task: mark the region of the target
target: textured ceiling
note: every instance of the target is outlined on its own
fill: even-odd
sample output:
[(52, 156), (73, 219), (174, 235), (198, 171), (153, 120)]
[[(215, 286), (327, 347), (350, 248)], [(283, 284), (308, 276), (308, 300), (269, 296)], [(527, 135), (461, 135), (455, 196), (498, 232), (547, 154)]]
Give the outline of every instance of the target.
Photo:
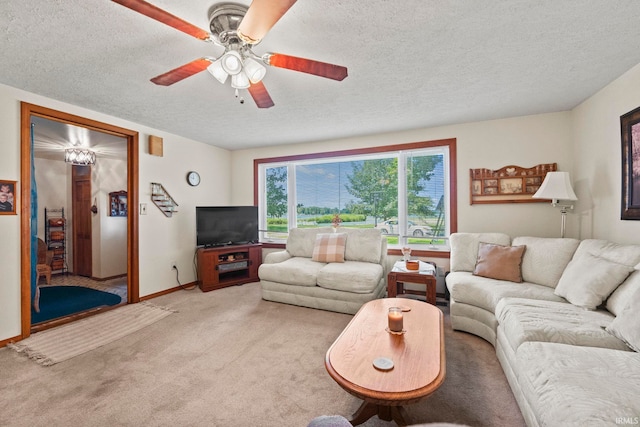
[[(273, 51), (347, 66), (350, 74), (342, 83), (280, 68), (268, 68), (264, 83), (276, 105), (271, 109), (257, 109), (247, 93), (244, 105), (237, 102), (229, 85), (223, 86), (205, 71), (168, 87), (153, 85), (149, 79), (197, 58), (222, 54), (223, 48), (196, 39), (108, 0), (5, 0), (0, 3), (0, 46), (4, 57), (0, 61), (0, 83), (231, 150), (270, 145), (297, 143), (571, 109), (640, 62), (640, 0), (411, 0), (399, 1), (299, 0), (254, 49), (257, 54)], [(207, 12), (215, 0), (150, 0), (154, 4), (203, 29), (208, 29)]]

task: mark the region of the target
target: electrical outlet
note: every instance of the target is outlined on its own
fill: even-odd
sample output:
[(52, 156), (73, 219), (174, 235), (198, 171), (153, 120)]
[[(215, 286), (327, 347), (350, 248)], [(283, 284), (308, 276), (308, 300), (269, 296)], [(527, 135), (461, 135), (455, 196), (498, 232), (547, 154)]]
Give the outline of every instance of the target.
[(174, 269), (177, 270), (177, 265), (176, 261), (172, 261), (171, 265), (172, 265), (171, 269), (174, 270)]

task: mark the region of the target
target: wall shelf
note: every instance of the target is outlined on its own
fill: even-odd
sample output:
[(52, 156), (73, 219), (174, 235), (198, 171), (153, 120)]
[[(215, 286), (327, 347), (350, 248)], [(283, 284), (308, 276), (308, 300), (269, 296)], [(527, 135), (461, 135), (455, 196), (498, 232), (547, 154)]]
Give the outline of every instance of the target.
[(176, 209), (178, 205), (175, 201), (161, 184), (151, 182), (151, 198), (154, 204), (168, 217), (172, 217), (173, 213), (178, 213), (177, 209)]
[(56, 209), (44, 208), (45, 226), (45, 236), (47, 249), (52, 252), (53, 256), (50, 264), (52, 271), (58, 271), (64, 273), (68, 271), (66, 256), (66, 222), (64, 212), (64, 208)]
[(470, 204), (507, 203), (531, 203), (548, 202), (548, 200), (532, 198), (544, 180), (547, 173), (557, 170), (557, 163), (540, 164), (530, 168), (525, 168), (513, 165), (504, 167), (497, 170), (491, 170), (482, 168), (470, 169)]

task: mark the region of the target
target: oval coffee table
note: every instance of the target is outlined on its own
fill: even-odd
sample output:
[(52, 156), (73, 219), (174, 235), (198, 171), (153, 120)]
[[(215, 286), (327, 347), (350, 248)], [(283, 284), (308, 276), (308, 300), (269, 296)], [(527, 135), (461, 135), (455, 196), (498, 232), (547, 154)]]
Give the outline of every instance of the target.
[[(364, 401), (349, 421), (354, 425), (361, 424), (375, 415), (386, 421), (394, 421), (399, 425), (407, 425), (407, 413), (402, 406), (416, 402), (432, 393), (441, 385), (445, 377), (445, 355), (443, 321), (443, 314), (438, 308), (425, 302), (402, 298), (387, 298), (370, 301), (364, 304), (326, 353), (325, 364), (328, 373), (344, 390)], [(388, 307), (398, 306), (410, 310), (403, 313), (405, 333), (401, 336), (386, 332)], [(392, 370), (380, 370), (373, 366), (373, 361), (381, 357), (392, 359), (393, 366)]]

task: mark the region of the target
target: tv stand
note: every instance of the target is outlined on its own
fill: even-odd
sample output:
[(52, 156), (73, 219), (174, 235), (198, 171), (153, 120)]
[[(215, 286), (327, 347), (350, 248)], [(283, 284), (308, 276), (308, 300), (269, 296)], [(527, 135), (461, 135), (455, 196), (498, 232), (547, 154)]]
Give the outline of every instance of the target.
[(258, 281), (258, 269), (262, 260), (262, 249), (261, 244), (232, 245), (219, 247), (208, 247), (198, 248), (197, 252), (198, 272), (198, 282), (202, 291), (205, 292), (229, 286), (238, 285), (251, 282)]

